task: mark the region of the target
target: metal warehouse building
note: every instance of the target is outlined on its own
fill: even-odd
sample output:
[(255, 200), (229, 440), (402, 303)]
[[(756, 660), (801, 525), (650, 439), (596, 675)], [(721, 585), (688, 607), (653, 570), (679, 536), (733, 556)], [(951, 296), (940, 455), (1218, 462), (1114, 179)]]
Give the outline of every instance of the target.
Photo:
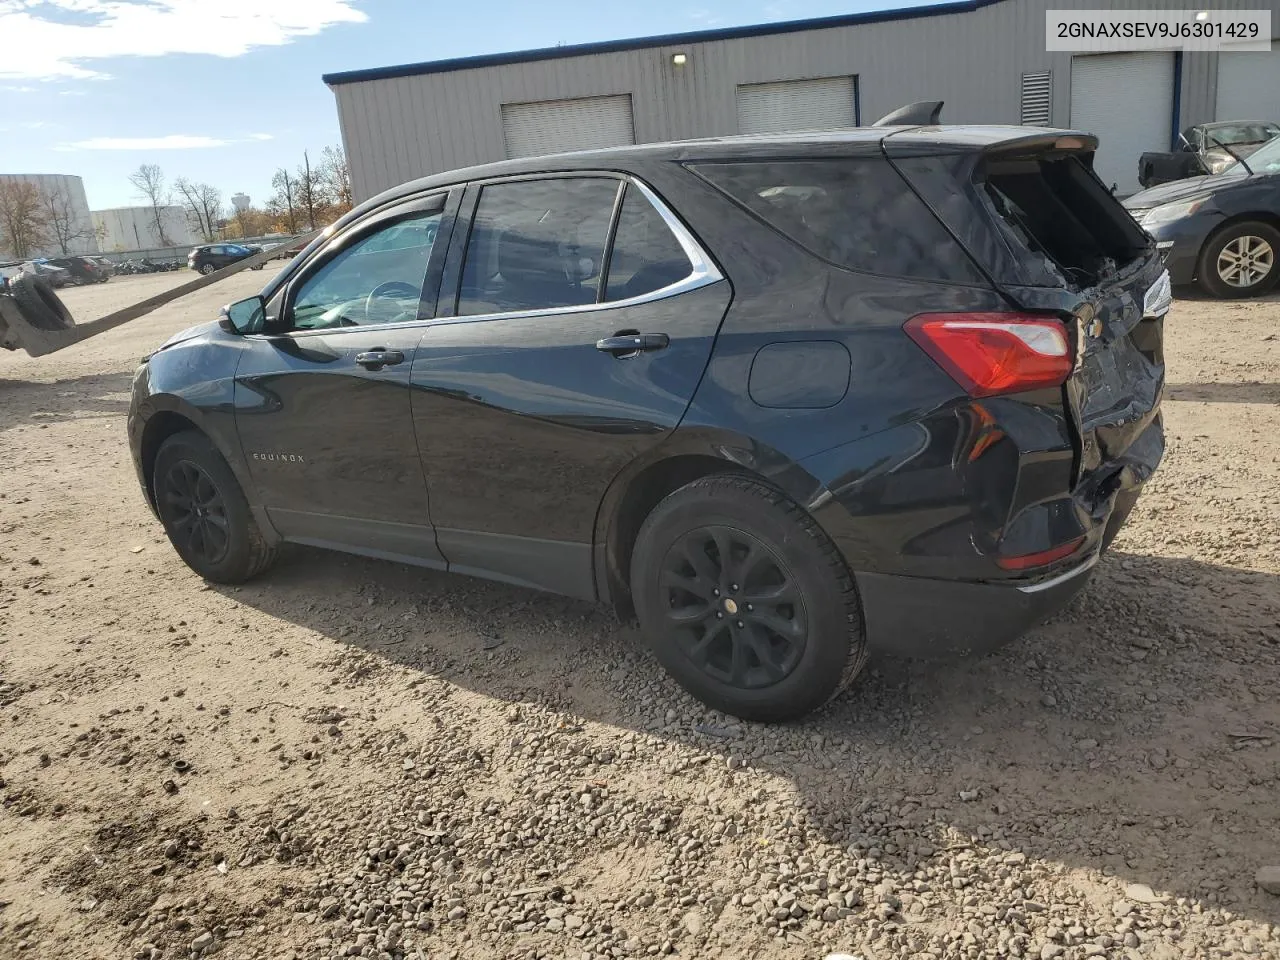
[[(357, 201), (413, 177), (513, 157), (633, 143), (865, 124), (912, 100), (945, 100), (944, 122), (1051, 125), (1092, 131), (1102, 139), (1095, 165), (1101, 177), (1124, 194), (1136, 191), (1138, 158), (1143, 151), (1168, 149), (1178, 130), (1213, 119), (1280, 119), (1280, 47), (1270, 52), (1151, 52), (1078, 55), (1046, 52), (1046, 9), (1140, 8), (1139, 3), (1099, 3), (1095, 0), (973, 0), (926, 7), (405, 65), (325, 75), (334, 93)], [(1229, 0), (1214, 9), (1272, 9), (1273, 31), (1280, 26), (1280, 0)], [(1188, 0), (1162, 0), (1162, 8), (1200, 9)]]

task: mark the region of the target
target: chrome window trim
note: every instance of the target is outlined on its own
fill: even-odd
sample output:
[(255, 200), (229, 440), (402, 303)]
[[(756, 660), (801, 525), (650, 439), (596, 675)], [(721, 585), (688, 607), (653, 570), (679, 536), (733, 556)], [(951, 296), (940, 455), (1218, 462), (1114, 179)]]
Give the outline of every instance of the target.
[[(653, 206), (676, 238), (690, 262), (691, 272), (681, 280), (650, 292), (622, 300), (556, 307), (494, 313), (423, 318), (392, 323), (290, 331), (274, 334), (249, 334), (258, 337), (305, 337), (385, 330), (398, 330), (452, 323), (531, 318), (601, 312), (640, 305), (684, 294), (723, 280), (724, 276), (685, 225), (645, 183), (628, 174), (563, 171), (556, 178), (590, 175), (615, 178), (636, 187)], [(554, 178), (526, 176), (498, 182), (515, 182)]]
[[(538, 317), (595, 312), (639, 305), (683, 294), (722, 280), (723, 275), (684, 225), (658, 196), (643, 182), (628, 174), (616, 175), (621, 180), (636, 187), (653, 206), (676, 238), (690, 262), (691, 272), (681, 280), (650, 292), (626, 299), (568, 306), (479, 314), (465, 314), (434, 318), (430, 323), (443, 323), (534, 318)], [(533, 177), (526, 177), (521, 180), (544, 179)]]

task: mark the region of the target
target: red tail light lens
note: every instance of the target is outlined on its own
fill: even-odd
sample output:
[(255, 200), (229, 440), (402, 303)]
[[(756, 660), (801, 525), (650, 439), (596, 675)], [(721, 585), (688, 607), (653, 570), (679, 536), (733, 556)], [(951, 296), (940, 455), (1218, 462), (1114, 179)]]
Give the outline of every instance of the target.
[(1061, 385), (1071, 373), (1073, 362), (1070, 343), (1065, 326), (1057, 319), (1013, 313), (918, 314), (906, 323), (905, 331), (917, 344), (973, 397), (985, 397)]
[(1020, 571), (1047, 565), (1071, 555), (1081, 546), (1085, 538), (1081, 536), (1051, 549), (1031, 554), (1016, 556), (996, 557), (996, 563), (1005, 570), (1014, 571)]

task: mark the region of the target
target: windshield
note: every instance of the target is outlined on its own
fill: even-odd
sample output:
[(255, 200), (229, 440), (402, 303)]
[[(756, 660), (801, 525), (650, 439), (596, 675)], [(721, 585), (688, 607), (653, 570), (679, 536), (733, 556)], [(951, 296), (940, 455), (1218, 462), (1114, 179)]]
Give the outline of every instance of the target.
[(1263, 143), (1280, 134), (1280, 126), (1268, 123), (1241, 123), (1207, 127), (1205, 131), (1210, 138), (1210, 145), (1214, 142), (1227, 145)]
[(1250, 169), (1256, 174), (1275, 174), (1280, 173), (1280, 137), (1271, 140), (1247, 157), (1247, 168), (1238, 162), (1225, 169), (1222, 173), (1243, 173)]

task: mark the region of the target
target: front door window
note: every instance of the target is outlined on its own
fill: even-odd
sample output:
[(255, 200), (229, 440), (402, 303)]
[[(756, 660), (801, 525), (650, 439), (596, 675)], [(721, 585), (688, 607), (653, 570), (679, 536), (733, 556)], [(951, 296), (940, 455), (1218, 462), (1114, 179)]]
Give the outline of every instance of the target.
[(339, 253), (303, 281), (294, 297), (290, 316), (292, 330), (309, 330), (382, 324), (418, 319), (427, 267), (443, 213), (438, 210), (419, 211), (391, 223), (363, 237)]

